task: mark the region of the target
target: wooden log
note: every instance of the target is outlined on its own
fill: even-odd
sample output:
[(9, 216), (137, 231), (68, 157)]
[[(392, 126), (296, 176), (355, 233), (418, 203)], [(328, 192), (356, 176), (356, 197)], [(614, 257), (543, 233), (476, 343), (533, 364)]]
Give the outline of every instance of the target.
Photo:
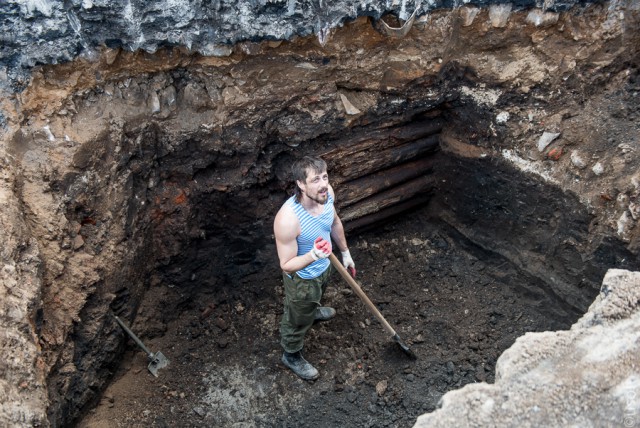
[(435, 161), (434, 157), (430, 156), (399, 165), (341, 184), (337, 191), (337, 195), (340, 206), (344, 208), (381, 191), (412, 179), (418, 176), (430, 173)]
[(390, 128), (377, 129), (366, 133), (356, 138), (349, 136), (344, 139), (336, 141), (337, 147), (320, 155), (324, 158), (333, 158), (337, 159), (350, 157), (360, 152), (372, 149), (378, 150), (403, 144), (412, 141), (424, 138), (441, 132), (445, 121), (441, 118), (436, 118), (425, 121), (418, 122)]
[(376, 212), (399, 203), (410, 199), (419, 194), (428, 192), (435, 186), (435, 179), (431, 176), (422, 176), (369, 197), (341, 211), (340, 217), (344, 223)]
[(346, 232), (350, 232), (354, 230), (362, 231), (379, 225), (389, 220), (394, 217), (405, 214), (410, 211), (426, 204), (430, 200), (432, 196), (431, 192), (427, 192), (413, 197), (408, 200), (371, 214), (349, 221), (344, 222), (344, 227)]
[(433, 153), (439, 149), (439, 133), (431, 136), (385, 150), (374, 148), (356, 153), (348, 157), (331, 159), (331, 169), (334, 183), (338, 184), (358, 178), (379, 171), (424, 155), (428, 153)]
[(399, 143), (403, 143), (424, 138), (441, 132), (444, 124), (444, 120), (439, 118), (437, 119), (425, 122), (415, 122), (393, 129), (390, 136)]

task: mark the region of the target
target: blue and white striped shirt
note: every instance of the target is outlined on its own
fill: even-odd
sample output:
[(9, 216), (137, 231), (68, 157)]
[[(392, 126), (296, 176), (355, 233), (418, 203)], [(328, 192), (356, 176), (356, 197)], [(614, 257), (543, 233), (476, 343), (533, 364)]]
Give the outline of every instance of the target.
[[(292, 207), (299, 221), (301, 230), (300, 234), (296, 239), (298, 247), (297, 256), (308, 253), (312, 249), (314, 242), (319, 236), (330, 242), (330, 233), (334, 218), (334, 198), (329, 194), (322, 213), (315, 217), (309, 214), (300, 203), (296, 201), (294, 195), (284, 203)], [(310, 279), (318, 277), (330, 266), (330, 259), (326, 258), (315, 261), (303, 269), (296, 272), (301, 278)]]

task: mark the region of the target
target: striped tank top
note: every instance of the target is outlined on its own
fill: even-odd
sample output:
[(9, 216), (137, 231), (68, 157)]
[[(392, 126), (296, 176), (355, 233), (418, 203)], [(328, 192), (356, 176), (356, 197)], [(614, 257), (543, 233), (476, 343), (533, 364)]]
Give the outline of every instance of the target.
[[(291, 197), (284, 203), (292, 207), (299, 221), (301, 230), (300, 234), (296, 239), (298, 247), (298, 256), (308, 253), (312, 248), (315, 240), (319, 236), (330, 242), (330, 233), (334, 218), (334, 200), (329, 193), (328, 199), (321, 214), (316, 217), (312, 216), (304, 209), (300, 203), (295, 201), (295, 196)], [(302, 279), (311, 279), (320, 276), (329, 266), (330, 262), (328, 258), (315, 261), (303, 269), (296, 272)]]

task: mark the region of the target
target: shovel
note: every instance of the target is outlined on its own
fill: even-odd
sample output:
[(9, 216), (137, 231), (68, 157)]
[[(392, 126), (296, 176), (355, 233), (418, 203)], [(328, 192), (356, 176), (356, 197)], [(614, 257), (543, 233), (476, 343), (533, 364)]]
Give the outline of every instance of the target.
[(396, 332), (386, 320), (357, 283), (338, 260), (333, 253), (329, 255), (329, 257), (331, 263), (334, 267), (347, 282), (353, 290), (360, 298), (383, 326), (392, 336), (392, 339), (399, 345), (403, 352), (413, 359), (417, 358), (416, 354), (404, 343)]
[(122, 322), (118, 316), (114, 315), (115, 318), (118, 323), (125, 331), (136, 343), (147, 355), (150, 361), (148, 366), (148, 370), (156, 377), (158, 377), (158, 370), (167, 366), (168, 366), (170, 361), (159, 351), (153, 354), (132, 331)]

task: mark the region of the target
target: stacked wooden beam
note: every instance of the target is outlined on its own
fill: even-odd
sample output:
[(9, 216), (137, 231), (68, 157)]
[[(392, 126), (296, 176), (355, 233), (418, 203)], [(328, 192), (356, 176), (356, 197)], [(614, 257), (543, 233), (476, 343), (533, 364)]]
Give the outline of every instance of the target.
[(435, 159), (433, 155), (438, 151), (440, 134), (443, 124), (442, 119), (437, 118), (373, 131), (354, 140), (339, 142), (338, 147), (322, 155), (330, 165), (333, 186), (336, 190), (337, 205), (346, 230), (361, 229), (383, 221), (427, 202), (434, 187), (432, 172)]

